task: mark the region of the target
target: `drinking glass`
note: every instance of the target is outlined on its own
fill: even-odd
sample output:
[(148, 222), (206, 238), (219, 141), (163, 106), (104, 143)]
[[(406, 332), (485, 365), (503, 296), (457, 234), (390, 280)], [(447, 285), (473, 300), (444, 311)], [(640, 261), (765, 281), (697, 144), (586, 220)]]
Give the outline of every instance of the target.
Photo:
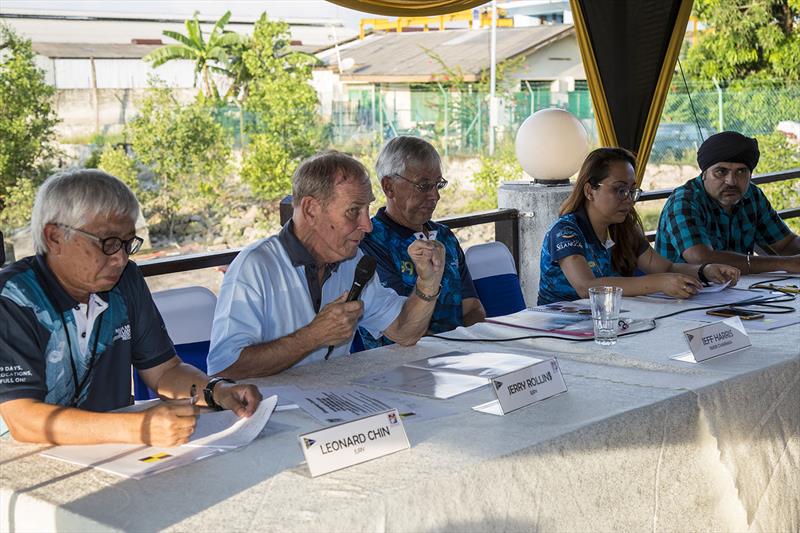
[(594, 330), (595, 342), (600, 345), (605, 346), (609, 346), (617, 343), (619, 317), (621, 304), (622, 289), (618, 287), (603, 286), (589, 288), (589, 292), (592, 315)]

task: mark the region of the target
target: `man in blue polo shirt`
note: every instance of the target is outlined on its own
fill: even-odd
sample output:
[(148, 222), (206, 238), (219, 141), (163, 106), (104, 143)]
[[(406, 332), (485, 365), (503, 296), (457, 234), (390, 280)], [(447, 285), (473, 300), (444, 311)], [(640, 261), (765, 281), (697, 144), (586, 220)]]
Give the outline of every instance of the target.
[[(376, 170), (386, 197), (386, 206), (381, 208), (372, 219), (373, 231), (365, 237), (360, 246), (364, 253), (375, 257), (381, 282), (401, 295), (409, 295), (414, 289), (417, 273), (407, 253), (408, 246), (416, 240), (430, 240), (442, 243), (446, 252), (445, 268), (441, 283), (441, 289), (428, 329), (432, 333), (448, 331), (460, 326), (468, 326), (485, 319), (485, 312), (478, 298), (460, 246), (457, 239), (450, 229), (430, 220), (440, 198), (439, 191), (448, 183), (442, 177), (440, 156), (431, 144), (422, 139), (408, 136), (400, 136), (389, 141), (382, 150), (376, 164)], [(366, 349), (392, 343), (385, 336), (376, 338), (362, 328), (360, 332)]]
[[(143, 244), (134, 232), (139, 206), (131, 190), (118, 179), (97, 170), (80, 170), (50, 177), (38, 191), (30, 223), (37, 256), (22, 259), (0, 271), (0, 435), (8, 430), (16, 441), (61, 444), (140, 443), (173, 447), (187, 441), (195, 428), (197, 409), (190, 398), (192, 391), (202, 393), (198, 404), (231, 409), (242, 417), (253, 414), (262, 397), (254, 386), (221, 383), (179, 360), (140, 271), (128, 258)], [(137, 413), (107, 413), (131, 404), (131, 364), (136, 368), (147, 385), (164, 398), (186, 400), (167, 402)]]
[[(800, 272), (800, 238), (790, 230), (773, 208), (763, 193), (750, 179), (760, 157), (757, 140), (731, 131), (725, 131), (709, 137), (699, 148), (697, 158), (702, 174), (673, 191), (662, 210), (655, 241), (656, 250), (664, 257), (674, 262), (727, 264), (739, 268), (744, 275), (783, 269), (795, 273)], [(770, 255), (753, 255), (756, 244)]]

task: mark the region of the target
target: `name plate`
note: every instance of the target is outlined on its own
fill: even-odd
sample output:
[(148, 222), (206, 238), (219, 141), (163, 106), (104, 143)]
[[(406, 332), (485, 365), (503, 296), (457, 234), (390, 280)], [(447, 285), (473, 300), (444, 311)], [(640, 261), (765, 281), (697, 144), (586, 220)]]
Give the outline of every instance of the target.
[(410, 448), (409, 442), (400, 415), (396, 409), (390, 410), (301, 435), (298, 438), (312, 477), (318, 476)]
[(689, 345), (694, 362), (700, 362), (718, 356), (727, 354), (750, 347), (751, 342), (739, 317), (730, 317), (721, 321), (684, 331), (684, 334)]
[(566, 385), (561, 372), (557, 359), (553, 358), (541, 361), (529, 366), (497, 377), (491, 380), (497, 400), (474, 407), (473, 409), (492, 414), (503, 415), (534, 403), (538, 402), (567, 391)]

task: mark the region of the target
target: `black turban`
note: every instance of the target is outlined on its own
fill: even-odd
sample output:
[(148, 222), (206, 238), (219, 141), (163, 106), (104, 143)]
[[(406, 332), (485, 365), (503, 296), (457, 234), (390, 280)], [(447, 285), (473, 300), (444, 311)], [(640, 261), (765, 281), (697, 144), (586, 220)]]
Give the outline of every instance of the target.
[(702, 172), (718, 162), (741, 163), (746, 165), (752, 173), (758, 162), (760, 155), (757, 140), (732, 131), (726, 131), (711, 136), (702, 143), (697, 154), (697, 161)]

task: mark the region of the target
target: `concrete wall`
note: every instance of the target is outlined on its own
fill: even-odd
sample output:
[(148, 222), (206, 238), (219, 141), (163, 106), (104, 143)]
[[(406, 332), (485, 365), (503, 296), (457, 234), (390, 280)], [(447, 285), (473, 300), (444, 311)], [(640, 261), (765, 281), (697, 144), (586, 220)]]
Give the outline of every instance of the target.
[[(139, 104), (147, 93), (147, 89), (98, 89), (98, 112), (96, 116), (93, 98), (93, 91), (89, 89), (67, 89), (57, 91), (55, 109), (61, 121), (56, 128), (56, 133), (60, 138), (91, 135), (96, 132), (96, 118), (99, 118), (99, 132), (104, 133), (115, 133), (121, 131), (125, 124), (135, 117), (139, 109)], [(197, 89), (177, 89), (173, 92), (179, 101), (187, 103), (193, 100), (197, 93)]]
[(520, 264), (519, 275), (523, 294), (528, 307), (536, 306), (540, 274), (540, 261), (542, 244), (547, 231), (557, 218), (560, 206), (572, 191), (573, 185), (557, 186), (545, 186), (523, 181), (501, 183), (498, 192), (498, 204), (500, 208), (513, 208), (519, 210), (519, 248)]

